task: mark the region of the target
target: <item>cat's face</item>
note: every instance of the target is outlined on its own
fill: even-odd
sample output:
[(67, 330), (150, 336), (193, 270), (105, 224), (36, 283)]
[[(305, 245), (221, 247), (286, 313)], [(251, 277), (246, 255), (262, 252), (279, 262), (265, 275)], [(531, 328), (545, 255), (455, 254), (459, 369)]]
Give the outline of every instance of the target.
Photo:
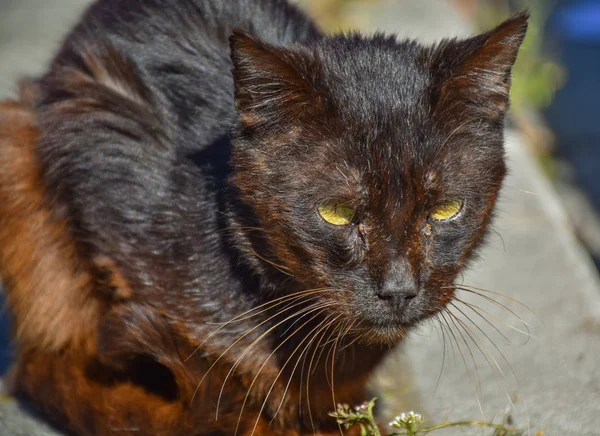
[(434, 48), (424, 48), (412, 42), (397, 43), (391, 38), (340, 37), (322, 41), (312, 48), (277, 49), (240, 34), (232, 39), (237, 108), (240, 115), (240, 131), (234, 147), (234, 182), (243, 201), (250, 206), (263, 235), (259, 240), (251, 236), (255, 253), (286, 274), (294, 277), (295, 289), (331, 289), (318, 297), (333, 304), (327, 309), (353, 323), (355, 332), (367, 332), (370, 340), (393, 341), (402, 336), (408, 327), (444, 308), (453, 296), (452, 284), (474, 252), (485, 233), (505, 172), (503, 142), (503, 118), (508, 102), (510, 71), (526, 29), (526, 15), (520, 15), (506, 22), (493, 31), (465, 41), (447, 41)]

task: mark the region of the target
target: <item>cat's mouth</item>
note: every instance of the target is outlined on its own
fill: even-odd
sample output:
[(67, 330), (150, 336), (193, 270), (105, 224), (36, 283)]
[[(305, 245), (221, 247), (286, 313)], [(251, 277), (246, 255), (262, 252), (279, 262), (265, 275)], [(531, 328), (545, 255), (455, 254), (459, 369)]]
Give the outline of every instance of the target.
[(416, 318), (410, 322), (390, 322), (386, 324), (382, 323), (374, 324), (368, 321), (364, 321), (358, 324), (358, 327), (354, 330), (355, 336), (360, 338), (358, 341), (369, 344), (384, 344), (391, 347), (395, 346), (400, 340), (404, 338), (409, 331), (413, 331), (415, 327), (431, 316), (425, 314), (420, 317)]
[(365, 310), (361, 310), (361, 319), (355, 331), (355, 332), (364, 337), (370, 342), (375, 342), (392, 344), (403, 338), (408, 331), (424, 319), (428, 317), (427, 312), (422, 308), (423, 302), (416, 298), (414, 300), (399, 307), (386, 301), (377, 301)]
[(411, 325), (399, 323), (381, 324), (373, 324), (368, 321), (363, 321), (358, 324), (352, 333), (357, 337), (360, 342), (371, 344), (385, 344), (389, 346), (394, 346), (399, 340), (403, 339), (406, 334), (413, 326), (411, 323)]

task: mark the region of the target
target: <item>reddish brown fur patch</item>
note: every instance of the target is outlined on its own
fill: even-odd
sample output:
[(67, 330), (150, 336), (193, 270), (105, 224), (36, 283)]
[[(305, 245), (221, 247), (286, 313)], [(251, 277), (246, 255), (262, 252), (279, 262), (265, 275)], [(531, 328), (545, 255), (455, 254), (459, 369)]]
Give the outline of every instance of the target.
[[(0, 103), (0, 271), (7, 293), (7, 302), (14, 314), (17, 337), (20, 345), (27, 348), (42, 347), (57, 350), (69, 344), (89, 344), (93, 339), (93, 333), (98, 320), (100, 305), (92, 296), (92, 283), (85, 264), (81, 261), (68, 231), (68, 224), (65, 219), (56, 215), (44, 191), (44, 185), (40, 172), (40, 164), (36, 155), (36, 142), (39, 137), (35, 116), (32, 111), (14, 102)], [(27, 95), (35, 100), (35, 88), (28, 88)]]
[(110, 294), (109, 297), (115, 300), (120, 301), (129, 300), (133, 295), (133, 291), (127, 281), (118, 267), (112, 259), (106, 256), (98, 256), (93, 261), (96, 268), (100, 270), (100, 275), (104, 277), (100, 284), (106, 288)]
[(19, 100), (22, 106), (29, 107), (34, 107), (36, 103), (40, 98), (41, 90), (39, 84), (36, 82), (28, 80), (22, 80), (18, 82), (19, 88)]

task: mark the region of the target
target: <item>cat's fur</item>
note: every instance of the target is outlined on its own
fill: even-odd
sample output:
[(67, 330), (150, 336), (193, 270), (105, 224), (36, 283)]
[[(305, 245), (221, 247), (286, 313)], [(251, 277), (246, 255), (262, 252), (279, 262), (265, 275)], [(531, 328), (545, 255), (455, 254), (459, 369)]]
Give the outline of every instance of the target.
[[(526, 30), (527, 14), (517, 15), (490, 32), (465, 40), (447, 40), (431, 47), (382, 35), (325, 37), (306, 16), (282, 0), (103, 0), (94, 4), (65, 42), (46, 75), (28, 86), (21, 103), (5, 103), (0, 110), (0, 269), (14, 316), (18, 353), (13, 389), (31, 399), (56, 423), (77, 434), (109, 434), (127, 430), (159, 435), (300, 434), (338, 433), (337, 424), (327, 416), (335, 400), (352, 404), (366, 400), (365, 383), (372, 370), (410, 327), (443, 309), (453, 296), (452, 284), (483, 239), (504, 174), (503, 122), (508, 103), (511, 69)], [(353, 205), (358, 220), (349, 226), (332, 226), (319, 217), (316, 207), (329, 200)], [(433, 224), (427, 217), (435, 207), (457, 197), (465, 201), (459, 219)]]

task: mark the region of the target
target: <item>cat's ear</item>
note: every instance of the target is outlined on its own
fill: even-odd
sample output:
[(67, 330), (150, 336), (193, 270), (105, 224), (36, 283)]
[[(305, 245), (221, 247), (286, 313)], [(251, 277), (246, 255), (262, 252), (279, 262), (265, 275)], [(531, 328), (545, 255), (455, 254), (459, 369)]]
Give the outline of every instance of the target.
[[(511, 71), (526, 33), (529, 13), (522, 12), (505, 21), (492, 30), (464, 41), (449, 41), (439, 46), (442, 61), (437, 66), (444, 78), (440, 88), (439, 98), (442, 105), (466, 104), (470, 106), (469, 112), (474, 110), (482, 117), (493, 119), (501, 119), (508, 108), (511, 79)], [(450, 71), (449, 77), (445, 75)]]
[(252, 127), (265, 123), (277, 123), (287, 118), (292, 119), (297, 119), (319, 108), (322, 100), (319, 94), (300, 70), (309, 61), (306, 57), (295, 51), (271, 45), (259, 40), (244, 32), (236, 30), (230, 38), (231, 52), (235, 93), (235, 104), (239, 114), (241, 123), (246, 127)]

